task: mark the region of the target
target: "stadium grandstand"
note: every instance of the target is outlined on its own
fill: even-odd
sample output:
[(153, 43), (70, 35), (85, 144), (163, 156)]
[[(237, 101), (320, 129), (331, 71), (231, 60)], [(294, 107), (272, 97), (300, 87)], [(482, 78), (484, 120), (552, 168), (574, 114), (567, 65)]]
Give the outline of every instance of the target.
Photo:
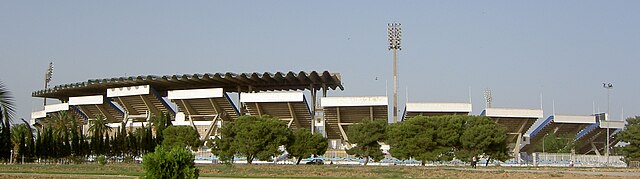
[(575, 139), (576, 143), (575, 149), (577, 154), (595, 154), (599, 156), (602, 155), (606, 147), (607, 137), (607, 129), (610, 129), (609, 136), (609, 142), (610, 146), (613, 146), (620, 141), (614, 136), (618, 133), (625, 127), (624, 121), (620, 120), (612, 120), (607, 118), (608, 115), (604, 113), (596, 114), (596, 123), (588, 126), (577, 134)]
[[(204, 138), (214, 134), (221, 121), (236, 119), (239, 115), (256, 113), (255, 108), (244, 106), (241, 102), (235, 105), (227, 93), (236, 93), (240, 102), (246, 93), (249, 97), (243, 99), (251, 99), (254, 93), (274, 91), (302, 91), (309, 90), (312, 98), (312, 108), (310, 113), (308, 107), (300, 107), (307, 103), (303, 97), (300, 101), (288, 101), (296, 112), (303, 111), (295, 114), (294, 127), (308, 127), (312, 130), (310, 114), (315, 114), (317, 92), (321, 90), (324, 97), (328, 90), (344, 90), (339, 73), (332, 73), (327, 71), (319, 72), (313, 71), (308, 73), (302, 71), (298, 73), (293, 72), (261, 73), (226, 73), (158, 76), (154, 75), (100, 79), (83, 82), (58, 85), (54, 87), (33, 92), (32, 97), (59, 99), (60, 103), (56, 104), (46, 105), (44, 110), (32, 113), (32, 125), (46, 123), (48, 114), (60, 111), (71, 111), (84, 121), (95, 119), (99, 115), (104, 116), (110, 123), (111, 128), (123, 125), (134, 126), (144, 125), (153, 116), (162, 113), (168, 113), (177, 125), (190, 125), (197, 129)], [(281, 113), (271, 113), (271, 105), (266, 105), (264, 109), (269, 109), (267, 114), (277, 116)], [(261, 103), (257, 106), (266, 104)]]
[(287, 122), (288, 127), (293, 128), (307, 128), (316, 129), (312, 124), (312, 114), (303, 92), (288, 92), (286, 93), (248, 93), (241, 96), (240, 101), (244, 104), (248, 111), (248, 114), (257, 116), (268, 115)]
[(175, 90), (168, 91), (167, 98), (176, 104), (179, 112), (176, 116), (175, 125), (189, 125), (196, 128), (202, 139), (206, 139), (213, 134), (214, 136), (217, 135), (217, 130), (221, 125), (223, 121), (232, 121), (237, 119), (238, 111), (227, 94), (222, 88), (207, 88), (205, 89)]
[[(163, 113), (170, 115), (174, 125), (190, 126), (196, 129), (204, 140), (218, 134), (218, 130), (225, 121), (232, 121), (243, 115), (269, 115), (285, 121), (290, 128), (308, 128), (314, 132), (321, 133), (329, 139), (329, 150), (323, 157), (350, 162), (362, 161), (347, 155), (345, 149), (352, 147), (348, 142), (347, 130), (350, 126), (366, 120), (389, 120), (389, 101), (387, 96), (327, 97), (327, 90), (344, 90), (340, 74), (326, 71), (320, 72), (240, 73), (217, 73), (157, 76), (153, 75), (99, 79), (76, 83), (64, 84), (33, 92), (32, 97), (55, 99), (59, 100), (59, 104), (51, 104), (44, 106), (44, 110), (32, 112), (32, 125), (39, 126), (48, 122), (52, 114), (61, 111), (67, 111), (78, 118), (83, 126), (102, 115), (109, 123), (110, 127), (130, 126), (135, 127), (146, 125), (153, 116)], [(611, 146), (619, 141), (614, 137), (624, 126), (624, 121), (606, 121), (606, 115), (584, 116), (554, 115), (544, 118), (542, 109), (486, 108), (479, 115), (489, 117), (497, 124), (506, 129), (508, 146), (515, 158), (504, 164), (521, 165), (521, 151), (529, 153), (539, 152), (538, 146), (545, 134), (574, 135), (577, 145), (575, 149), (577, 155), (551, 154), (534, 155), (533, 160), (538, 163), (563, 164), (568, 161), (580, 162), (588, 164), (601, 159), (584, 154), (595, 154), (599, 156), (605, 149), (606, 129), (611, 129)], [(407, 102), (401, 117), (403, 121), (416, 116), (461, 115), (472, 115), (472, 103), (441, 103)], [(387, 156), (381, 163), (398, 164), (419, 164), (414, 160), (401, 161)], [(203, 151), (202, 158), (213, 158), (210, 153)], [(539, 119), (540, 125), (532, 126)], [(321, 90), (323, 96), (317, 96)], [(525, 134), (531, 128), (532, 133)]]
[(520, 150), (523, 143), (523, 136), (528, 129), (534, 124), (536, 120), (543, 117), (543, 109), (528, 109), (506, 108), (486, 108), (481, 114), (482, 116), (486, 116), (490, 118), (500, 126), (505, 128), (508, 136), (507, 140), (509, 149), (511, 149), (512, 153), (515, 157), (517, 162), (521, 161), (520, 160)]
[(404, 112), (402, 117), (403, 121), (409, 118), (422, 115), (423, 116), (428, 116), (451, 115), (469, 115), (472, 110), (472, 103), (406, 103)]
[(343, 144), (347, 145), (348, 137), (346, 133), (348, 126), (355, 124), (364, 120), (388, 120), (388, 98), (385, 96), (367, 96), (365, 97), (324, 97), (321, 99), (321, 103), (324, 113), (326, 136), (331, 141), (330, 148), (343, 148), (339, 145)]
[[(547, 118), (528, 135), (525, 137), (527, 145), (525, 145), (521, 150), (529, 153), (538, 152), (542, 151), (538, 147), (539, 143), (542, 142), (542, 138), (548, 134), (553, 134), (557, 136), (568, 135), (575, 136), (582, 130), (591, 125), (596, 124), (596, 117), (591, 115), (591, 116), (564, 115), (557, 115), (553, 114)], [(572, 137), (570, 140), (574, 140)]]

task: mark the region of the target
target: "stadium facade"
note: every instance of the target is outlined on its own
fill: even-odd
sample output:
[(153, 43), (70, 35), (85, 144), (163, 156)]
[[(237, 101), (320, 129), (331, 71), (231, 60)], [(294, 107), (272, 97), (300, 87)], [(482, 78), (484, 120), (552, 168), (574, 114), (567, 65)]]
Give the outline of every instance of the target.
[[(157, 76), (153, 75), (100, 79), (61, 85), (33, 92), (32, 97), (56, 99), (61, 103), (46, 105), (42, 111), (33, 111), (31, 123), (35, 125), (46, 121), (49, 114), (61, 111), (70, 111), (85, 124), (99, 116), (104, 116), (112, 127), (136, 127), (147, 124), (152, 116), (167, 112), (172, 117), (172, 124), (191, 126), (198, 130), (203, 139), (218, 135), (217, 130), (227, 121), (232, 121), (243, 115), (270, 115), (285, 121), (290, 128), (306, 128), (324, 134), (330, 141), (330, 148), (335, 149), (348, 148), (346, 131), (349, 126), (365, 120), (387, 120), (389, 111), (388, 96), (327, 97), (327, 90), (344, 90), (340, 74), (326, 71), (320, 72), (313, 72), (240, 73), (223, 73)], [(552, 115), (544, 119), (542, 109), (486, 108), (479, 114), (488, 117), (507, 129), (509, 148), (517, 159), (521, 160), (521, 154), (540, 152), (539, 145), (543, 137), (549, 134), (575, 136), (572, 140), (580, 141), (575, 153), (601, 155), (607, 135), (602, 131), (607, 128), (615, 130), (610, 135), (612, 144), (618, 143), (614, 136), (624, 127), (624, 122), (609, 120), (606, 114), (593, 114), (581, 116), (571, 115)], [(421, 103), (406, 103), (402, 118), (404, 120), (419, 115), (427, 116), (442, 115), (471, 115), (473, 106), (469, 103)], [(231, 98), (230, 94), (237, 96), (237, 100)], [(318, 98), (318, 92), (322, 92), (322, 97)], [(531, 127), (534, 132), (526, 133)], [(532, 125), (540, 120), (540, 125)], [(310, 94), (310, 99), (304, 94)]]

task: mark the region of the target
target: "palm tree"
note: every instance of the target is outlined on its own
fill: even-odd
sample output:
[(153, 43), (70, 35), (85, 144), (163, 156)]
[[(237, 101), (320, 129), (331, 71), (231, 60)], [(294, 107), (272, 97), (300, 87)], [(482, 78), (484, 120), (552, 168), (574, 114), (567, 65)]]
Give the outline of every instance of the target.
[(108, 124), (108, 122), (103, 115), (97, 115), (95, 120), (91, 120), (90, 123), (90, 127), (88, 128), (88, 132), (94, 135), (97, 134), (104, 134), (109, 131), (110, 131), (110, 127), (106, 124)]
[[(47, 121), (47, 124), (53, 129), (56, 136), (63, 136), (71, 132), (70, 129), (72, 129), (73, 124), (74, 120), (77, 120), (75, 116), (70, 113), (66, 111), (60, 111), (56, 113), (55, 113), (51, 116), (49, 121)], [(78, 128), (74, 129), (72, 130), (78, 130)]]
[(107, 125), (109, 123), (103, 115), (97, 115), (95, 119), (90, 121), (90, 125), (87, 132), (91, 134), (90, 150), (93, 154), (97, 155), (101, 154), (105, 154), (105, 140), (104, 136), (106, 135), (108, 139), (108, 132), (109, 132), (111, 128)]
[(0, 80), (0, 119), (3, 119), (1, 123), (7, 123), (12, 120), (15, 115), (15, 107), (13, 98), (8, 90)]
[(28, 155), (27, 146), (26, 146), (28, 138), (30, 135), (28, 134), (32, 131), (31, 130), (28, 124), (22, 124), (14, 125), (12, 129), (11, 127), (12, 132), (13, 154), (13, 158), (14, 164), (19, 157), (19, 156), (23, 156)]
[(0, 80), (0, 159), (4, 160), (6, 161), (10, 159), (12, 143), (11, 145), (11, 136), (10, 123), (15, 115), (15, 107), (13, 98), (8, 90)]

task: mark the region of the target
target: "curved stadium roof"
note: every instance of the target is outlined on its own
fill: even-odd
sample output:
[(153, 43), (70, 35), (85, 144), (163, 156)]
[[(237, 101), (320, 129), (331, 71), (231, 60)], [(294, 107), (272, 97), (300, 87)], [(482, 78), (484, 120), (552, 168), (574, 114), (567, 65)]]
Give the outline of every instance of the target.
[(344, 90), (339, 73), (331, 73), (327, 71), (321, 72), (313, 71), (309, 73), (302, 71), (297, 73), (291, 71), (286, 73), (281, 72), (271, 73), (267, 72), (261, 73), (243, 73), (239, 74), (227, 72), (228, 73), (216, 73), (173, 75), (158, 76), (152, 75), (123, 77), (115, 78), (95, 79), (82, 82), (58, 85), (54, 87), (33, 92), (32, 97), (41, 97), (61, 99), (65, 100), (69, 97), (78, 96), (105, 94), (108, 88), (113, 88), (142, 85), (150, 85), (161, 94), (165, 94), (167, 90), (209, 88), (224, 88), (225, 91), (231, 92), (268, 91), (284, 91), (312, 89), (318, 90), (323, 88), (334, 90), (339, 89)]

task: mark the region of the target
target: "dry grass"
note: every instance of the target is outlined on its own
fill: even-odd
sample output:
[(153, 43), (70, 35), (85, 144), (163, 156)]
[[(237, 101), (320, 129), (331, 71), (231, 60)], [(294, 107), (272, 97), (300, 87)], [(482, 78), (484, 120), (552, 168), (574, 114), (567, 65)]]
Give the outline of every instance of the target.
[[(271, 165), (236, 165), (232, 166), (218, 165), (200, 165), (201, 174), (205, 176), (251, 177), (294, 177), (317, 178), (325, 178), (329, 177), (340, 178), (552, 178), (556, 177), (565, 178), (607, 178), (607, 176), (599, 175), (587, 175), (558, 172), (546, 173), (512, 172), (507, 172), (500, 170), (490, 172), (480, 171), (464, 171), (441, 167), (418, 167), (396, 166), (353, 166), (333, 165), (315, 166), (303, 165), (293, 166)], [(559, 170), (557, 168), (552, 170)]]
[[(320, 166), (314, 165), (197, 165), (201, 176), (230, 177), (275, 177), (298, 178), (493, 178), (588, 178), (614, 178), (606, 175), (587, 175), (570, 173), (565, 171), (627, 171), (639, 172), (640, 169), (618, 169), (564, 168), (530, 168), (490, 167), (496, 171), (463, 171), (458, 168), (440, 167), (374, 166), (361, 166), (327, 165)], [(105, 166), (94, 164), (68, 165), (45, 164), (29, 164), (27, 165), (0, 165), (0, 178), (84, 178), (133, 178), (144, 174), (140, 164), (109, 164)], [(509, 172), (505, 170), (550, 170), (559, 172), (534, 173), (528, 172)]]

